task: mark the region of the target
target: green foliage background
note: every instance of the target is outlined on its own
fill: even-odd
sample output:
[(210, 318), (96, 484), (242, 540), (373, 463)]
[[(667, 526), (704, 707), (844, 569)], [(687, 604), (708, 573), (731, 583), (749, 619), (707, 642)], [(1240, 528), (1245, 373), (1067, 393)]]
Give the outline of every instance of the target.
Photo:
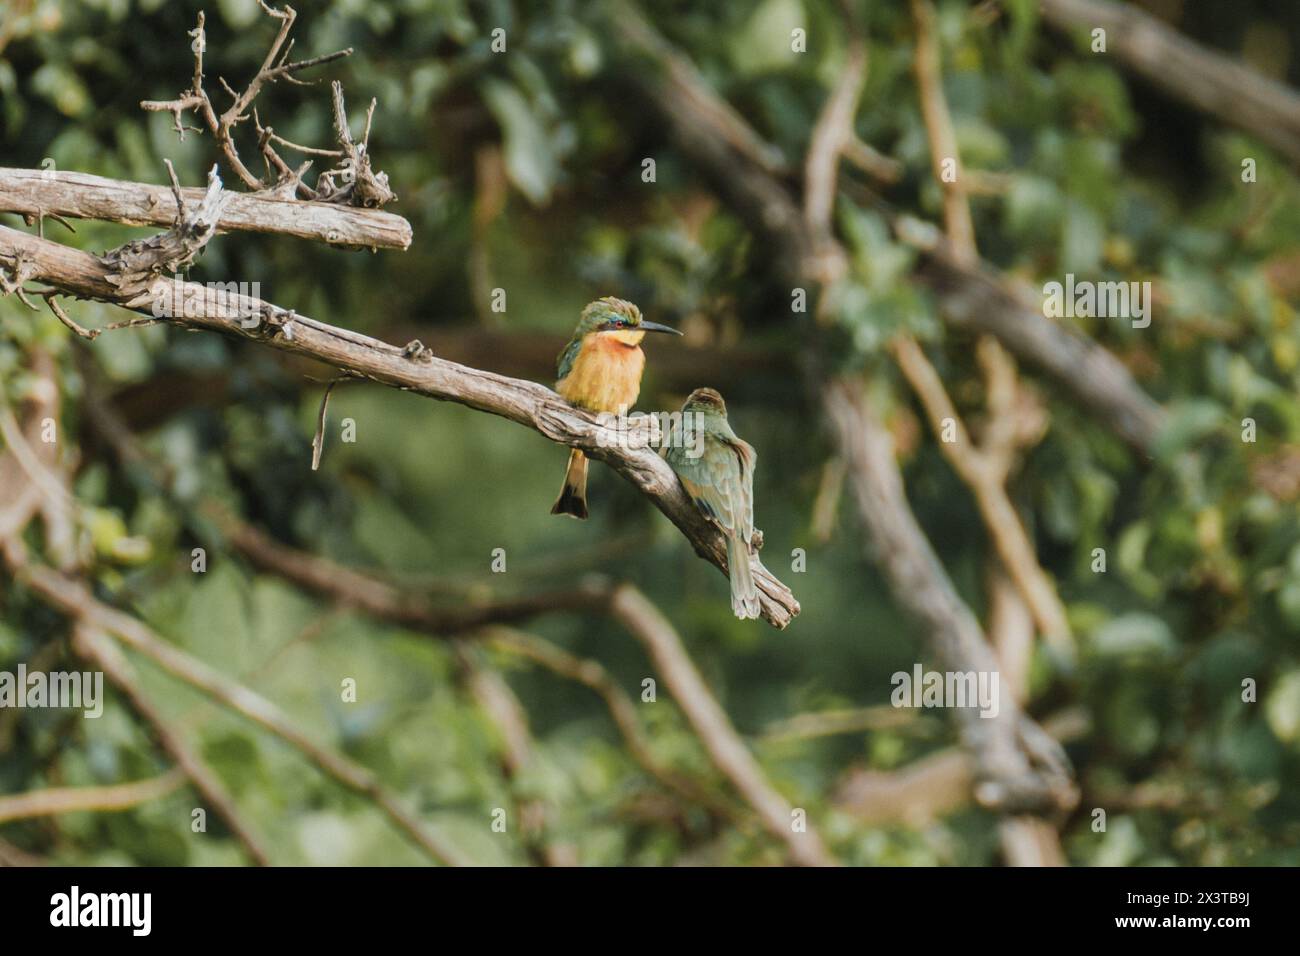
[[(554, 832), (588, 864), (767, 863), (783, 857), (761, 833), (715, 828), (698, 807), (657, 815), (643, 809), (658, 788), (628, 756), (599, 700), (584, 689), (502, 657), (498, 662), (527, 708), (540, 758), (512, 795), (497, 763), (497, 733), (466, 697), (446, 646), (303, 594), (242, 562), (192, 510), (217, 499), (293, 545), (467, 599), (556, 587), (592, 570), (635, 581), (671, 617), (721, 701), (778, 786), (815, 819), (838, 856), (852, 864), (985, 864), (999, 859), (994, 817), (967, 808), (928, 828), (866, 827), (830, 800), (846, 768), (896, 769), (954, 740), (948, 723), (925, 717), (901, 728), (782, 743), (760, 739), (765, 726), (797, 713), (887, 703), (892, 672), (910, 669), (923, 651), (868, 562), (847, 499), (829, 542), (810, 533), (811, 510), (829, 450), (815, 408), (784, 373), (757, 374), (727, 393), (734, 427), (759, 449), (756, 501), (767, 562), (794, 587), (804, 611), (787, 633), (730, 618), (724, 582), (649, 505), (603, 467), (593, 467), (591, 522), (561, 522), (546, 514), (563, 470), (564, 450), (503, 420), (374, 386), (343, 386), (332, 397), (331, 420), (355, 419), (357, 443), (328, 442), (321, 471), (307, 468), (321, 387), (263, 347), (155, 327), (75, 342), (55, 319), (0, 300), (0, 388), (16, 404), (31, 386), (25, 355), (37, 346), (57, 355), (94, 562), (100, 596), (137, 613), (166, 638), (274, 699), (314, 735), (362, 762), (480, 862), (524, 863), (523, 846), (488, 829), (491, 809), (532, 794), (550, 805)], [(1287, 162), (1125, 76), (1111, 60), (1046, 31), (1028, 0), (1008, 0), (993, 23), (964, 3), (939, 4), (946, 82), (965, 166), (1005, 178), (1001, 190), (973, 201), (984, 256), (1033, 286), (1065, 275), (1155, 282), (1160, 294), (1149, 330), (1110, 320), (1074, 320), (1118, 355), (1174, 418), (1153, 463), (1142, 462), (1046, 381), (1051, 427), (1012, 487), (1078, 634), (1081, 659), (1071, 668), (1039, 652), (1028, 710), (1040, 717), (1077, 705), (1092, 718), (1089, 734), (1070, 745), (1083, 795), (1062, 836), (1074, 864), (1300, 864), (1300, 528), (1295, 497), (1271, 491), (1261, 471), (1298, 467), (1300, 360), (1300, 190)], [(567, 334), (588, 299), (611, 292), (688, 331), (688, 342), (788, 355), (799, 347), (786, 290), (773, 283), (765, 251), (708, 191), (631, 96), (583, 3), (330, 0), (301, 4), (296, 56), (353, 46), (357, 54), (320, 72), (344, 82), (355, 124), (371, 95), (379, 99), (372, 144), (416, 236), (409, 252), (352, 253), (288, 239), (233, 234), (215, 240), (190, 276), (201, 281), (257, 281), (266, 300), (395, 342), (492, 320), (469, 280), (477, 153), (500, 143), (510, 191), (482, 240), (494, 283), (509, 295), (495, 331)], [(173, 98), (189, 81), (192, 0), (11, 0), (0, 21), (13, 35), (0, 57), (0, 162), (162, 183), (165, 156), (194, 185), (217, 157), (207, 134), (177, 140), (167, 116), (140, 112), (138, 100)], [(845, 54), (838, 4), (816, 0), (765, 0), (752, 4), (647, 3), (646, 14), (786, 157), (799, 157)], [(372, 805), (339, 789), (284, 746), (141, 663), (146, 687), (216, 769), (281, 863), (423, 863)], [(930, 299), (907, 280), (911, 259), (873, 211), (843, 203), (837, 224), (855, 252), (854, 287), (839, 318), (851, 356), (894, 398), (897, 428), (925, 431), (882, 351), (890, 333), (906, 327), (927, 342), (956, 401), (976, 410), (981, 394), (968, 340), (943, 330)], [(50, 710), (0, 714), (0, 793), (141, 779), (163, 769), (148, 734), (112, 694), (98, 722)], [(58, 863), (234, 865), (244, 858), (212, 815), (208, 834), (190, 833), (191, 791), (122, 812), (0, 825), (0, 839)], [(912, 21), (904, 4), (863, 4), (871, 63), (856, 132), (905, 166), (889, 201), (937, 222), (940, 210), (912, 76)], [(970, 496), (924, 433), (904, 459), (910, 501), (963, 595), (982, 615), (989, 545)], [(1185, 4), (1180, 29), (1295, 84), (1300, 73), (1300, 11), (1260, 1)], [(174, 475), (172, 494), (117, 463), (85, 426), (81, 351), (114, 396), (132, 396), (145, 445)], [(37, 659), (72, 668), (65, 622), (8, 579), (0, 581), (0, 671)], [(208, 80), (251, 76), (273, 32), (253, 0), (208, 4)], [(634, 695), (651, 666), (624, 632), (601, 617), (550, 615), (530, 628), (606, 665)], [(328, 88), (279, 85), (257, 102), (278, 133), (296, 142), (329, 142)], [(660, 758), (726, 791), (663, 688), (657, 704), (640, 706)], [(47, 221), (47, 235), (99, 253), (143, 231), (82, 222), (74, 238)], [(683, 396), (655, 371), (674, 344), (653, 343), (640, 408), (676, 408)], [(72, 304), (83, 326), (122, 319), (112, 307)], [(807, 573), (789, 575), (782, 556), (806, 548)], [(189, 572), (190, 548), (209, 548), (207, 574)], [(809, 30), (809, 55), (789, 52), (794, 26)], [(358, 680), (359, 703), (339, 701), (341, 678)], [(492, 548), (507, 549), (508, 574), (489, 573)], [(490, 52), (490, 30), (507, 29), (509, 54)], [(1258, 183), (1241, 183), (1243, 156), (1258, 160)], [(1092, 808), (1109, 808), (1106, 834), (1090, 829)], [(1258, 681), (1259, 703), (1241, 703), (1244, 677)], [(1240, 441), (1242, 418), (1258, 421), (1257, 443)], [(1107, 549), (1107, 574), (1089, 569), (1095, 547)], [(657, 159), (657, 183), (640, 180), (645, 156)], [(1156, 789), (1167, 798), (1137, 807), (1133, 795)]]

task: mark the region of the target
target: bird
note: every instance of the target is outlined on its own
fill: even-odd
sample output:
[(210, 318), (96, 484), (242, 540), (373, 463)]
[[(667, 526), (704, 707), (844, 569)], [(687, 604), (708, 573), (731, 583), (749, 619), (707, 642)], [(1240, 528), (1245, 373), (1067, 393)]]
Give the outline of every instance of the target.
[(751, 543), (753, 536), (753, 476), (757, 458), (754, 448), (735, 434), (728, 421), (726, 406), (722, 396), (713, 388), (698, 388), (690, 394), (681, 408), (681, 423), (673, 425), (660, 453), (676, 473), (692, 501), (726, 538), (732, 610), (739, 619), (757, 619), (760, 615), (760, 604), (752, 568)]
[[(637, 400), (646, 358), (639, 345), (647, 332), (682, 335), (676, 328), (644, 320), (638, 307), (629, 301), (607, 295), (585, 305), (571, 339), (558, 357), (556, 391), (572, 405), (597, 413), (610, 413), (631, 408)], [(570, 454), (563, 487), (550, 513), (586, 519), (588, 515), (586, 496), (587, 458), (581, 450), (573, 449)]]

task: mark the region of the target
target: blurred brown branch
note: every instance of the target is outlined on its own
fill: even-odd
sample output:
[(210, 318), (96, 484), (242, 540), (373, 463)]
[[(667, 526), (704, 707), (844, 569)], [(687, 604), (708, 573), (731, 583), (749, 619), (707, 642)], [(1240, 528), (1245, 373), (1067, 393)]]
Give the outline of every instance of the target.
[[(198, 689), (295, 747), (324, 773), (372, 800), (392, 821), (433, 858), (448, 863), (465, 863), (459, 852), (423, 827), (368, 769), (310, 740), (272, 703), (238, 682), (156, 636), (139, 620), (98, 600), (87, 584), (72, 573), (53, 569), (33, 557), (20, 535), (37, 512), (41, 498), (34, 479), (15, 464), (12, 444), (0, 457), (0, 476), (6, 476), (5, 493), (12, 493), (16, 504), (0, 512), (0, 556), (11, 575), (73, 623), (74, 650), (97, 665), (127, 698), (134, 710), (153, 728), (159, 742), (183, 770), (257, 863), (269, 863), (268, 855), (241, 816), (221, 782), (139, 687), (132, 666), (117, 641), (148, 657), (163, 670)], [(52, 381), (44, 393), (54, 402), (59, 394)], [(33, 417), (49, 408), (35, 403), (27, 415)]]
[[(978, 768), (968, 752), (960, 748), (945, 748), (929, 754), (895, 770), (884, 771), (855, 768), (846, 772), (837, 785), (832, 800), (835, 805), (870, 826), (904, 825), (922, 827), (970, 803), (975, 799)], [(1043, 724), (1044, 730), (1059, 742), (1067, 742), (1080, 738), (1088, 732), (1090, 721), (1082, 710), (1067, 710), (1049, 717)]]
[[(1018, 426), (1023, 420), (1015, 364), (991, 335), (980, 338), (977, 348), (987, 380), (990, 427), (984, 441), (976, 445), (959, 416), (938, 373), (913, 337), (902, 335), (894, 341), (895, 356), (908, 381), (920, 399), (943, 454), (973, 494), (995, 549), (1047, 640), (1066, 658), (1073, 654), (1070, 626), (1053, 582), (1040, 565), (1033, 545), (1005, 487), (1019, 447), (1036, 434)], [(951, 115), (943, 90), (941, 59), (931, 0), (911, 0), (916, 39), (915, 73), (929, 143), (934, 177), (943, 190), (945, 231), (954, 251), (964, 263), (977, 262), (979, 257), (966, 186)], [(945, 422), (952, 422), (956, 441), (943, 440)], [(944, 164), (954, 163), (952, 178), (945, 175)]]
[(162, 797), (172, 792), (186, 780), (186, 772), (178, 766), (154, 778), (115, 785), (53, 788), (9, 796), (0, 796), (0, 823), (20, 819), (77, 812), (115, 812), (127, 810)]
[[(381, 617), (441, 638), (478, 631), (482, 637), (502, 636), (488, 626), (517, 622), (543, 613), (568, 610), (611, 615), (642, 643), (716, 765), (754, 809), (769, 832), (787, 845), (792, 861), (806, 865), (827, 865), (834, 862), (809, 822), (805, 833), (792, 829), (791, 807), (773, 788), (697, 671), (675, 630), (651, 602), (630, 584), (616, 584), (590, 576), (569, 590), (443, 610), (374, 577), (281, 545), (228, 515), (221, 524), (233, 546), (260, 566), (300, 585)], [(559, 672), (584, 673), (583, 682), (602, 691), (628, 741), (640, 737), (621, 697), (611, 692), (598, 671), (532, 639), (523, 646), (516, 636), (510, 643)], [(657, 766), (641, 743), (632, 749), (640, 763)], [(662, 769), (650, 772), (667, 783)], [(683, 793), (680, 781), (668, 785)]]
[[(820, 398), (876, 558), (884, 571), (895, 601), (921, 629), (932, 651), (946, 669), (963, 672), (996, 672), (998, 664), (973, 614), (959, 596), (910, 510), (888, 432), (856, 381), (834, 379), (823, 367), (824, 358), (811, 348), (809, 386)], [(716, 108), (700, 106), (718, 99), (694, 73), (664, 63), (667, 47), (631, 2), (609, 3), (608, 27), (622, 44), (630, 81), (641, 91), (645, 105), (659, 114), (684, 152), (714, 183), (721, 196), (777, 251), (777, 269), (796, 286), (822, 288), (835, 277), (834, 261), (846, 258), (832, 236), (814, 231), (787, 187), (743, 153), (728, 149), (715, 127)], [(1076, 796), (1063, 752), (1011, 701), (1005, 701), (996, 719), (984, 719), (971, 709), (958, 710), (963, 739), (977, 760), (981, 782), (978, 792), (982, 805), (1005, 812), (1052, 811), (1073, 805)], [(1130, 380), (1126, 396), (1144, 411), (1156, 408)], [(1086, 340), (1076, 339), (1093, 354), (1123, 372), (1113, 356)], [(1038, 315), (1038, 328), (1053, 336), (1073, 335)], [(947, 242), (931, 241), (931, 249), (949, 249)]]
[(1106, 31), (1106, 48), (1122, 65), (1173, 96), (1227, 124), (1243, 130), (1282, 153), (1296, 167), (1300, 167), (1300, 94), (1283, 84), (1263, 76), (1246, 65), (1191, 40), (1136, 5), (1105, 0), (1039, 0), (1044, 21), (1065, 32), (1090, 31), (1100, 28)]
[(108, 633), (155, 663), (166, 672), (205, 693), (297, 749), (326, 775), (375, 802), (391, 820), (434, 859), (452, 865), (467, 865), (460, 853), (419, 823), (381, 783), (370, 770), (306, 737), (274, 704), (220, 672), (159, 638), (139, 620), (98, 601), (80, 582), (36, 563), (13, 565), (15, 576), (63, 613), (84, 625), (81, 633), (102, 666), (108, 657), (100, 634)]
[(732, 805), (708, 788), (707, 783), (699, 783), (667, 766), (655, 756), (631, 697), (600, 662), (591, 658), (581, 658), (536, 635), (505, 626), (493, 625), (483, 629), (481, 638), (486, 645), (533, 662), (564, 678), (582, 684), (601, 697), (634, 760), (653, 778), (687, 801), (707, 808), (710, 812), (740, 825), (745, 824)]
[(503, 676), (486, 662), (468, 642), (455, 643), (456, 654), (462, 668), (467, 689), (485, 717), (497, 731), (501, 770), (512, 791), (518, 823), (526, 850), (535, 863), (546, 866), (577, 866), (579, 862), (574, 846), (557, 842), (549, 831), (550, 809), (543, 798), (523, 792), (527, 775), (536, 763), (537, 756), (526, 710)]
[[(78, 620), (74, 625), (73, 647), (75, 651), (102, 671), (124, 696), (135, 713), (151, 727), (160, 747), (171, 756), (183, 770), (198, 792), (224, 822), (252, 860), (260, 866), (270, 865), (270, 858), (262, 840), (244, 819), (228, 790), (196, 750), (172, 728), (164, 715), (144, 692), (130, 663), (117, 645), (99, 629), (89, 622)], [(12, 549), (8, 549), (11, 567), (17, 577), (24, 568), (14, 563)]]
[(785, 798), (774, 789), (698, 672), (671, 624), (643, 594), (628, 583), (615, 587), (610, 605), (611, 612), (646, 648), (663, 678), (716, 764), (755, 810), (770, 833), (785, 844), (792, 860), (802, 865), (820, 866), (837, 865), (809, 819), (802, 831), (796, 829), (795, 810)]

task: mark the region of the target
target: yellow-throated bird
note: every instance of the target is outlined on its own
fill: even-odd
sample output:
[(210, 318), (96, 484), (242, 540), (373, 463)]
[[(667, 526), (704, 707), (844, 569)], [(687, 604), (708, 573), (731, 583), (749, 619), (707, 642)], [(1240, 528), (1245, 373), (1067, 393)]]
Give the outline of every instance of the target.
[(726, 536), (732, 608), (738, 619), (757, 619), (760, 614), (760, 603), (751, 568), (751, 540), (753, 536), (753, 476), (757, 456), (752, 446), (738, 437), (730, 427), (723, 397), (712, 388), (700, 388), (691, 393), (682, 408), (682, 424), (674, 426), (662, 454), (677, 474), (693, 502)]
[[(647, 332), (682, 334), (674, 328), (643, 320), (637, 305), (614, 297), (604, 297), (588, 304), (583, 310), (572, 338), (558, 358), (556, 391), (573, 405), (598, 413), (626, 411), (636, 403), (645, 362), (640, 343)], [(586, 500), (587, 458), (579, 449), (571, 451), (563, 489), (551, 512), (585, 519), (588, 514)]]

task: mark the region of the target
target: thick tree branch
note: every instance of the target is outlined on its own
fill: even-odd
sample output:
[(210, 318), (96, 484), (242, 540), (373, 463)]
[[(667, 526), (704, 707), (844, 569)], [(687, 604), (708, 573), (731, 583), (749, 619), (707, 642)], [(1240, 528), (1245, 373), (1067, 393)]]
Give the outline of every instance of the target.
[[(830, 381), (823, 390), (825, 409), (848, 467), (848, 478), (869, 535), (872, 555), (885, 574), (892, 594), (906, 614), (922, 628), (942, 669), (958, 672), (997, 673), (1000, 665), (972, 612), (961, 599), (910, 510), (895, 459), (892, 438), (865, 401), (862, 390), (854, 381)], [(958, 708), (956, 712), (964, 743), (976, 758), (981, 787), (977, 788), (977, 798), (983, 806), (1006, 811), (1063, 809), (1072, 806), (1076, 796), (1063, 753), (1020, 710), (1011, 694), (1002, 694), (998, 714), (987, 718), (974, 708)]]
[[(699, 555), (726, 572), (726, 546), (722, 536), (692, 503), (669, 466), (656, 454), (624, 432), (571, 405), (543, 385), (512, 379), (441, 360), (415, 342), (403, 348), (317, 321), (248, 296), (228, 294), (196, 284), (158, 279), (149, 290), (151, 309), (179, 327), (221, 331), (324, 362), (351, 375), (495, 414), (537, 431), (552, 441), (578, 448), (609, 465), (645, 495), (682, 531)], [(22, 262), (27, 277), (74, 296), (121, 304), (128, 300), (110, 280), (113, 274), (103, 260), (87, 253), (0, 226), (0, 265)], [(800, 612), (792, 592), (758, 562), (754, 567), (764, 619), (782, 629)]]
[[(0, 211), (22, 215), (31, 223), (42, 216), (100, 220), (135, 226), (171, 226), (176, 215), (169, 187), (107, 178), (78, 172), (0, 168)], [(331, 203), (284, 199), (265, 193), (231, 193), (222, 214), (217, 233), (240, 231), (297, 237), (344, 247), (406, 249), (413, 239), (410, 223), (400, 216), (379, 210)], [(187, 205), (203, 200), (205, 189), (189, 188), (181, 190)]]

